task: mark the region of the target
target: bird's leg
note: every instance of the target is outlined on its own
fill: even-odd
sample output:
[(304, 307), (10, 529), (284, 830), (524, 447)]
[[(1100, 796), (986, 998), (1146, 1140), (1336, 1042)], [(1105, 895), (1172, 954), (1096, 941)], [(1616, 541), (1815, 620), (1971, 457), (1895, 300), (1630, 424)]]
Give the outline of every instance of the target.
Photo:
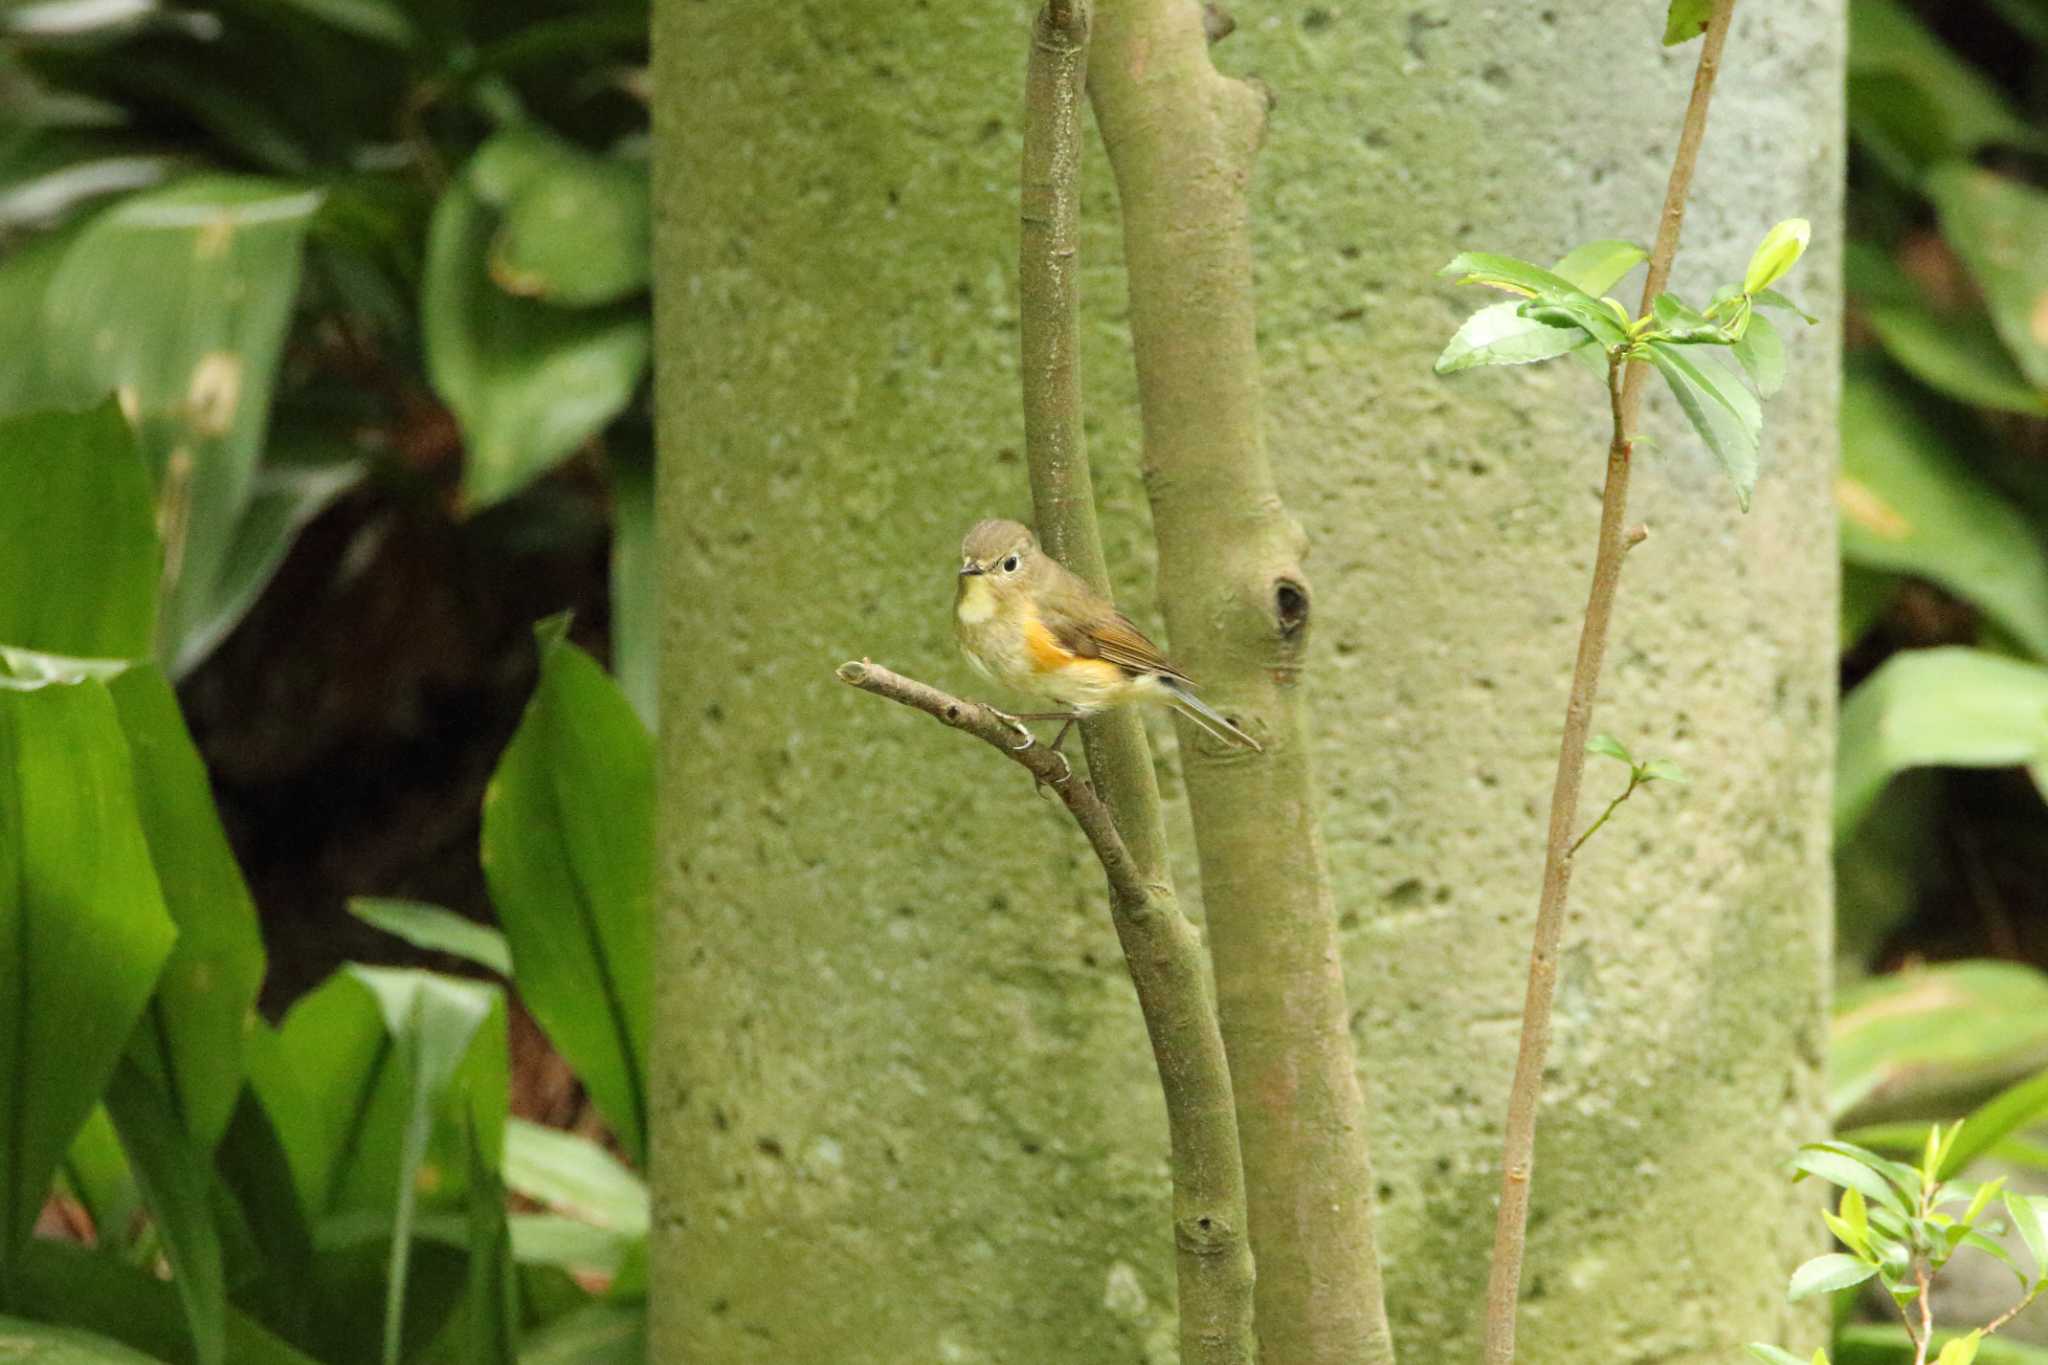
[(1049, 747), (1055, 754), (1059, 754), (1063, 741), (1080, 717), (1079, 711), (1066, 714), (1063, 724)]
[[(1000, 720), (1022, 736), (1024, 742), (1014, 747), (1014, 751), (1020, 752), (1031, 747), (1037, 740), (1024, 722), (1033, 721), (1061, 720), (1070, 722), (1077, 714), (1068, 711), (1037, 713), (1008, 713), (987, 705), (988, 710)], [(1062, 739), (1065, 732), (1064, 727), (1061, 732)]]

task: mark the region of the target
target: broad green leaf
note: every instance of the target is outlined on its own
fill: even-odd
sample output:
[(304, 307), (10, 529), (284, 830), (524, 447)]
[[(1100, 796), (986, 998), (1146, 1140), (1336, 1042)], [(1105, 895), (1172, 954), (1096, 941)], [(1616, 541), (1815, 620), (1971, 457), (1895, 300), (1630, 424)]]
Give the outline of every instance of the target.
[(1852, 1256), (1840, 1253), (1827, 1253), (1809, 1260), (1795, 1270), (1787, 1292), (1788, 1301), (1795, 1302), (1819, 1293), (1831, 1292), (1861, 1283), (1877, 1273), (1877, 1267)]
[(265, 959), (255, 907), (217, 816), (204, 764), (189, 736), (170, 685), (154, 666), (144, 665), (127, 670), (108, 684), (131, 755), (137, 806), (164, 902), (178, 928), (178, 938), (158, 980), (155, 1001), (145, 1026), (152, 1040), (137, 1056), (166, 1095), (200, 1151), (209, 1151), (225, 1129), (242, 1087), (244, 1039), (264, 973)]
[(505, 1205), (505, 1192), (494, 1169), (495, 1159), (486, 1153), (474, 1123), (466, 1125), (468, 1162), (472, 1177), (469, 1199), (468, 1274), (463, 1298), (444, 1333), (457, 1359), (468, 1365), (512, 1365), (516, 1359), (520, 1309), (513, 1263), (513, 1241)]
[(1990, 0), (1991, 6), (2014, 28), (2023, 34), (2036, 46), (2048, 46), (2048, 7), (2039, 0)]
[(1965, 1336), (1953, 1339), (1942, 1345), (1936, 1365), (1972, 1365), (1977, 1358), (1983, 1335), (1982, 1329), (1974, 1329)]
[(1496, 253), (1462, 252), (1438, 272), (1440, 277), (1455, 277), (1458, 284), (1490, 287), (1521, 295), (1526, 298), (1580, 292), (1569, 280), (1524, 260)]
[(1983, 1094), (2048, 1065), (2048, 976), (2023, 964), (1965, 960), (1888, 974), (1844, 988), (1838, 999), (1832, 1026), (1829, 1074), (1831, 1114), (1858, 1122), (1901, 1115), (1955, 1112)]
[(0, 1348), (6, 1349), (6, 1359), (29, 1365), (161, 1365), (154, 1358), (136, 1352), (109, 1338), (72, 1328), (50, 1326), (17, 1318), (0, 1316)]
[(185, 636), (210, 614), (238, 523), (252, 495), (282, 348), (297, 290), (303, 240), (321, 195), (296, 186), (249, 178), (197, 177), (125, 199), (91, 220), (68, 249), (46, 292), (44, 339), (60, 379), (96, 393), (117, 392), (157, 480), (158, 523), (165, 529), (159, 644), (164, 658), (178, 657)]
[(1714, 0), (1670, 0), (1663, 42), (1665, 46), (1680, 45), (1702, 35), (1711, 19)]
[(1908, 1194), (1872, 1164), (1817, 1145), (1800, 1148), (1793, 1163), (1797, 1170), (1813, 1175), (1843, 1188), (1855, 1190), (1869, 1200), (1873, 1200), (1902, 1214), (1909, 1212)]
[(613, 534), (610, 564), (611, 628), (614, 675), (643, 723), (653, 733), (657, 717), (660, 560), (656, 543), (652, 450), (644, 447), (622, 453), (614, 442), (608, 466), (613, 494)]
[(390, 898), (352, 897), (347, 906), (350, 914), (421, 949), (449, 954), (480, 965), (504, 977), (511, 977), (511, 955), (501, 932), (440, 907), (420, 902)]
[(1732, 353), (1748, 375), (1761, 398), (1770, 399), (1782, 389), (1786, 375), (1786, 363), (1783, 340), (1773, 323), (1759, 314), (1752, 313), (1741, 337), (1732, 349)]
[(93, 1222), (97, 1244), (103, 1248), (127, 1247), (142, 1207), (140, 1191), (104, 1106), (96, 1106), (71, 1143), (61, 1168), (62, 1179), (73, 1195), (82, 1202)]
[(2018, 181), (1960, 164), (1942, 166), (1928, 180), (1928, 190), (1938, 209), (1944, 234), (1983, 289), (1994, 326), (2035, 390), (2048, 389), (2048, 253), (2040, 248), (2048, 238), (2048, 194)]
[(1551, 273), (1596, 298), (1610, 289), (1633, 268), (1647, 258), (1648, 251), (1637, 243), (1616, 239), (1603, 239), (1581, 244), (1552, 266)]
[(1677, 785), (1688, 785), (1691, 780), (1688, 773), (1676, 763), (1666, 759), (1650, 759), (1640, 766), (1639, 780), (1643, 782), (1661, 781)]
[(614, 1276), (623, 1263), (631, 1240), (618, 1232), (559, 1214), (517, 1214), (510, 1219), (512, 1253), (520, 1264), (554, 1266), (578, 1275)]
[(2048, 1275), (2048, 1226), (2044, 1226), (2044, 1207), (2034, 1199), (2006, 1189), (2001, 1197), (2016, 1232), (2021, 1238), (2032, 1260), (2033, 1273), (2036, 1278)]
[(367, 988), (350, 974), (338, 973), (294, 1004), (276, 1030), (260, 1029), (249, 1039), (249, 1077), (280, 1137), (309, 1220), (314, 1223), (352, 1208), (388, 1209), (399, 1166), (399, 1139), (405, 1111), (406, 1086), (376, 1003)]
[(1947, 1153), (1940, 1170), (1942, 1178), (1949, 1179), (1961, 1172), (1972, 1161), (2009, 1136), (2033, 1124), (2048, 1112), (2048, 1069), (2006, 1089), (1969, 1114)]
[(2048, 554), (2028, 517), (1986, 481), (1955, 450), (1950, 430), (1921, 410), (1904, 392), (1867, 368), (1851, 365), (1844, 373), (1841, 403), (1842, 465), (1836, 484), (1844, 560), (1853, 565), (1926, 577), (1980, 607), (2036, 655), (2048, 659)]
[(1750, 1354), (1769, 1365), (1807, 1365), (1807, 1362), (1778, 1347), (1764, 1343), (1750, 1343), (1747, 1348)]
[[(188, 1329), (174, 1286), (112, 1255), (52, 1240), (33, 1241), (20, 1269), (23, 1298), (45, 1322), (102, 1333), (153, 1360), (188, 1365), (194, 1360)], [(231, 1307), (225, 1318), (226, 1358), (235, 1365), (316, 1365), (312, 1360)]]
[(0, 642), (63, 655), (108, 658), (145, 658), (153, 648), (159, 556), (148, 470), (118, 409), (108, 401), (91, 411), (34, 413), (0, 419), (0, 486), (16, 492), (0, 501), (0, 580), (9, 586), (0, 596)]
[(236, 1243), (226, 1242), (231, 1298), (289, 1341), (308, 1341), (314, 1297), (307, 1288), (315, 1282), (313, 1236), (281, 1135), (253, 1085), (245, 1087), (215, 1154), (215, 1168), (225, 1196), (241, 1214), (247, 1230), (248, 1256), (238, 1260)]
[(1588, 753), (1608, 757), (1633, 766), (1634, 760), (1630, 751), (1617, 739), (1609, 734), (1603, 732), (1595, 735), (1588, 741), (1586, 748)]
[(535, 694), (485, 793), (482, 821), (482, 861), (492, 899), (511, 949), (521, 996), (550, 1039), (574, 1069), (636, 1163), (645, 1164), (647, 1130), (646, 1065), (652, 1002), (653, 760), (651, 738), (617, 687), (590, 658), (561, 639), (562, 622), (540, 627), (541, 677)]
[(143, 1010), (176, 933), (158, 887), (133, 795), (133, 774), (113, 703), (101, 682), (30, 684), (0, 682), (0, 1073), (9, 1079), (0, 1089), (0, 1287), (8, 1283), (58, 1164), (97, 1101)]
[(429, 378), (460, 422), (467, 445), (463, 495), (470, 509), (482, 508), (521, 489), (600, 430), (627, 406), (648, 366), (651, 342), (646, 310), (628, 304), (589, 310), (564, 309), (506, 294), (490, 277), (488, 257), (496, 216), (466, 179), (445, 190), (431, 223), (421, 302), (421, 320)]
[(1889, 609), (1898, 592), (1900, 580), (1897, 575), (1873, 570), (1851, 563), (1844, 563), (1842, 571), (1839, 644), (1844, 651), (1859, 641), (1864, 635)]
[(1896, 654), (1846, 697), (1840, 712), (1835, 795), (1835, 828), (1838, 839), (1853, 830), (1888, 780), (1899, 771), (1920, 766), (2007, 767), (2039, 764), (2048, 751), (2048, 667), (1960, 647), (1943, 647)]
[(519, 1353), (519, 1365), (639, 1365), (647, 1359), (646, 1332), (646, 1309), (641, 1305), (595, 1303), (557, 1320), (530, 1338)]
[(223, 1365), (226, 1348), (226, 1285), (221, 1244), (210, 1201), (212, 1180), (204, 1157), (193, 1142), (171, 1101), (132, 1059), (122, 1059), (105, 1093), (105, 1103), (154, 1218), (193, 1340), (197, 1365)]
[[(37, 236), (9, 250), (0, 262), (0, 328), (9, 336), (31, 336), (41, 333), (48, 286), (76, 233), (75, 226)], [(17, 413), (43, 408), (84, 408), (105, 399), (105, 393), (65, 384), (56, 372), (54, 360), (46, 346), (11, 347), (7, 364), (0, 366), (0, 412)]]
[[(1903, 1329), (1896, 1325), (1848, 1323), (1837, 1334), (1836, 1365), (1910, 1365), (1914, 1358), (1914, 1350)], [(2002, 1335), (1984, 1340), (1975, 1365), (2048, 1365), (2048, 1349), (2007, 1340)], [(1955, 1335), (1937, 1328), (1935, 1341), (1944, 1344)]]
[(515, 1118), (507, 1122), (504, 1178), (508, 1188), (545, 1207), (595, 1226), (634, 1237), (644, 1236), (651, 1225), (647, 1184), (596, 1143), (580, 1136)]
[[(1462, 325), (1435, 364), (1440, 375), (1483, 365), (1519, 364), (1547, 360), (1588, 342), (1583, 328), (1554, 326), (1522, 315), (1520, 302), (1511, 301), (1479, 309)], [(1550, 275), (1592, 297), (1602, 294), (1648, 255), (1638, 244), (1618, 240), (1601, 240), (1583, 244), (1557, 262)], [(1604, 375), (1607, 362), (1603, 353), (1595, 359), (1595, 370)]]
[(199, 605), (184, 635), (176, 643), (170, 666), (174, 675), (181, 676), (196, 666), (236, 627), (281, 565), (302, 528), (363, 480), (369, 466), (360, 459), (321, 465), (266, 463), (257, 469), (244, 510), (236, 522), (208, 599)]
[(1523, 316), (1520, 302), (1512, 300), (1483, 307), (1468, 317), (1435, 362), (1435, 373), (1448, 374), (1475, 367), (1532, 363), (1554, 358), (1589, 340), (1586, 332), (1577, 326), (1559, 327)]
[(489, 248), (491, 278), (507, 293), (577, 308), (613, 303), (646, 291), (651, 277), (651, 214), (647, 164), (617, 157), (596, 155), (530, 125), (497, 135), (480, 149), (470, 175), (471, 186), (503, 216)]
[(393, 0), (281, 0), (286, 4), (353, 34), (379, 42), (400, 50), (408, 50), (417, 44), (419, 36), (404, 6)]
[(1649, 344), (1651, 360), (1665, 379), (1681, 410), (1720, 462), (1734, 487), (1741, 506), (1746, 512), (1758, 474), (1761, 415), (1754, 398), (1724, 369), (1702, 356), (1689, 356), (1683, 348), (1660, 342)]
[(495, 1029), (496, 1097), (463, 1088), (454, 1091), (475, 1123), (490, 1125), (490, 1131), (472, 1139), (468, 1149), (495, 1168), (502, 1153), (506, 1071), (503, 997), (498, 988), (421, 971), (356, 967), (346, 970), (370, 990), (409, 1079), (409, 1100), (404, 1119), (386, 1288), (382, 1358), (385, 1365), (400, 1365), (404, 1337), (405, 1301), (418, 1200), (419, 1172), (425, 1163), (438, 1109), (470, 1059), (473, 1044), (491, 1041)]
[(1811, 237), (1811, 223), (1803, 218), (1791, 218), (1773, 226), (1756, 249), (1747, 268), (1742, 291), (1752, 296), (1774, 285), (1794, 267), (1806, 249)]
[(1900, 178), (1910, 183), (1927, 166), (1945, 157), (1964, 156), (1986, 144), (2038, 145), (2040, 134), (2013, 111), (1989, 79), (1958, 56), (1920, 22), (1902, 0), (1859, 0), (1849, 8), (1849, 79), (1850, 129), (1857, 140)]
[(1938, 314), (1917, 299), (1905, 302), (1865, 307), (1863, 314), (1889, 355), (1910, 373), (1937, 390), (1964, 403), (2031, 415), (2048, 414), (2048, 396), (2028, 382), (1986, 316), (1976, 312), (1959, 315)]

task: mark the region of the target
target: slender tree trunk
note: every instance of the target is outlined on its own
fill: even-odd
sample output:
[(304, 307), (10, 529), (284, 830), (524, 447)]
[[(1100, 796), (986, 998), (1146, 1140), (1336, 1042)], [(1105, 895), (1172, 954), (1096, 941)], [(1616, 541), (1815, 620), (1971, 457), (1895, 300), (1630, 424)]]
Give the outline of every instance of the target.
[(1301, 532), (1281, 506), (1266, 455), (1256, 334), (1248, 192), (1268, 102), (1259, 87), (1220, 75), (1211, 63), (1201, 8), (1180, 0), (1101, 0), (1090, 68), (1090, 93), (1119, 184), (1149, 487), (1161, 554), (1162, 598), (1174, 652), (1218, 704), (1262, 740), (1261, 754), (1182, 734), (1222, 1018), (1236, 1094), (1256, 1262), (1257, 1335), (1269, 1365), (1357, 1365), (1391, 1358), (1372, 1224), (1374, 1189), (1298, 685), (1309, 640), (1310, 592), (1300, 564)]
[[(1358, 1031), (1376, 1089), (1373, 1150), (1395, 1338), (1405, 1361), (1474, 1361), (1549, 792), (1593, 547), (1610, 414), (1600, 383), (1570, 363), (1437, 379), (1429, 363), (1476, 298), (1433, 278), (1457, 248), (1502, 249), (1546, 262), (1592, 237), (1650, 237), (1699, 48), (1657, 49), (1664, 7), (1554, 4), (1498, 7), (1443, 3), (1405, 8), (1300, 5), (1270, 29), (1250, 22), (1217, 53), (1281, 92), (1254, 192), (1271, 445), (1291, 504), (1303, 511), (1317, 580), (1316, 755)], [(1814, 248), (1787, 287), (1823, 324), (1787, 329), (1793, 383), (1767, 410), (1763, 477), (1749, 515), (1661, 391), (1645, 406), (1629, 510), (1650, 536), (1628, 556), (1594, 727), (1688, 768), (1692, 785), (1639, 793), (1576, 858), (1542, 1113), (1518, 1359), (1536, 1365), (1582, 1360), (1727, 1365), (1749, 1340), (1812, 1339), (1811, 1318), (1785, 1323), (1784, 1275), (1812, 1246), (1810, 1213), (1770, 1184), (1792, 1146), (1820, 1131), (1830, 885), (1826, 812), (1835, 670), (1833, 473), (1842, 152), (1843, 0), (1738, 5), (1673, 284), (1691, 298), (1734, 278), (1769, 225), (1794, 213), (1814, 220)], [(1620, 790), (1619, 765), (1597, 763), (1586, 775), (1588, 807)]]

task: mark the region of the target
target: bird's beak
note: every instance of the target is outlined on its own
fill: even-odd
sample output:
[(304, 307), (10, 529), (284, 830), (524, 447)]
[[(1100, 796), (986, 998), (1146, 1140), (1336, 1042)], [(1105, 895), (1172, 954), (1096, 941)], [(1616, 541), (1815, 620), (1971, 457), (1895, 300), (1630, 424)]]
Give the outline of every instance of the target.
[(984, 575), (986, 571), (985, 567), (977, 561), (968, 560), (964, 563), (959, 571), (959, 576), (963, 577)]

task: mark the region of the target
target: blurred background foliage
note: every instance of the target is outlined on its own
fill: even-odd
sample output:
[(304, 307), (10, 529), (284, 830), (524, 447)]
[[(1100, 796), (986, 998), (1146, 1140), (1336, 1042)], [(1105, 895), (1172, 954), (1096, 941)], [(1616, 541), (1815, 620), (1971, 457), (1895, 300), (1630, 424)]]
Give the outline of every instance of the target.
[[(0, 17), (0, 471), (0, 711), (0, 760), (21, 798), (0, 821), (0, 866), (22, 872), (21, 932), (0, 954), (0, 1056), (18, 1083), (0, 1107), (0, 1315), (22, 1339), (179, 1361), (637, 1360), (645, 1273), (645, 1093), (653, 708), (648, 166), (644, 0), (11, 0)], [(1849, 326), (1842, 404), (1843, 701), (1837, 799), (1840, 981), (1831, 1095), (1841, 1125), (1871, 1144), (1915, 1146), (1927, 1120), (1979, 1113), (1977, 1159), (2048, 1172), (2048, 974), (2048, 222), (2048, 0), (1851, 0)], [(1904, 1359), (1884, 1328), (1849, 1328), (1839, 1359)]]

